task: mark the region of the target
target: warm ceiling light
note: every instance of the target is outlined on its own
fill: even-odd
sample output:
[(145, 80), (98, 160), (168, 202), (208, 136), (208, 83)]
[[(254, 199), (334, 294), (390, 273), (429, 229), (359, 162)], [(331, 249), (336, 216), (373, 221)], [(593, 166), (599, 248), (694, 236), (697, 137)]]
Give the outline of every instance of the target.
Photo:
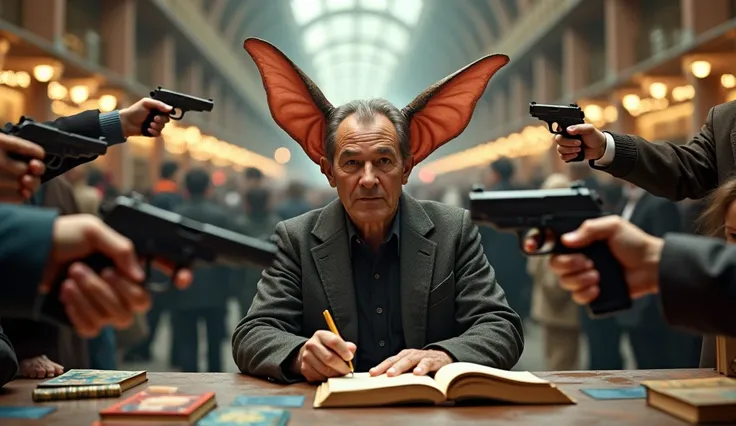
[(649, 92), (652, 97), (656, 99), (662, 99), (666, 97), (668, 88), (664, 83), (658, 82), (653, 82), (649, 88)]
[(736, 77), (732, 74), (723, 74), (721, 77), (721, 83), (724, 88), (729, 89), (736, 87)]
[(603, 115), (603, 111), (601, 107), (594, 104), (592, 104), (585, 107), (584, 110), (585, 117), (592, 122), (597, 122), (602, 119)]
[(700, 60), (702, 61), (696, 61), (692, 62), (690, 66), (691, 72), (695, 77), (701, 79), (705, 78), (709, 76), (711, 71), (711, 65), (709, 62)]
[(55, 100), (62, 100), (67, 97), (68, 92), (67, 88), (58, 82), (53, 81), (48, 84), (47, 90), (47, 94), (50, 99)]
[(100, 111), (104, 112), (108, 112), (112, 111), (116, 108), (117, 104), (117, 98), (113, 95), (104, 95), (100, 97), (98, 103)]
[(274, 157), (275, 161), (281, 164), (286, 164), (290, 159), (291, 154), (289, 149), (285, 147), (281, 147), (275, 150)]
[(54, 76), (54, 70), (53, 66), (49, 65), (38, 65), (33, 68), (33, 74), (36, 79), (40, 82), (45, 83), (50, 81)]
[(639, 106), (641, 101), (639, 97), (640, 96), (638, 96), (634, 94), (628, 94), (623, 97), (622, 102), (623, 107), (629, 111), (636, 110)]
[(83, 85), (73, 86), (69, 91), (69, 96), (72, 101), (77, 104), (82, 104), (88, 99), (89, 95), (89, 91), (87, 87)]

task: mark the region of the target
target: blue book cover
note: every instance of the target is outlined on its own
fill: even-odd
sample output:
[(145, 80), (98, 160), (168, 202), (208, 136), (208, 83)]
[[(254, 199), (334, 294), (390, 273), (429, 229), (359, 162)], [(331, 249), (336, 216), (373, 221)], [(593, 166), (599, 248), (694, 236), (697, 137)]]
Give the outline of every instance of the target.
[(146, 377), (146, 371), (123, 371), (105, 370), (83, 369), (72, 369), (57, 377), (44, 382), (37, 386), (42, 387), (86, 386), (95, 385), (104, 385), (119, 384), (123, 385), (124, 382), (144, 382)]
[(290, 413), (286, 410), (252, 407), (243, 407), (232, 406), (219, 408), (209, 413), (197, 423), (197, 426), (285, 426), (290, 418)]

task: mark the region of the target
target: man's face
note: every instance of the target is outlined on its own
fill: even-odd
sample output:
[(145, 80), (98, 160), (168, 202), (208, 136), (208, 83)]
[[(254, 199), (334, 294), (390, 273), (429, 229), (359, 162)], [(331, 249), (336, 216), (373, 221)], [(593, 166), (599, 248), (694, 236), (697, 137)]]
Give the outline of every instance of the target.
[(397, 134), (394, 126), (388, 118), (379, 114), (372, 124), (360, 125), (352, 114), (340, 124), (336, 137), (334, 158), (332, 163), (323, 158), (321, 165), (332, 187), (336, 188), (340, 199), (352, 220), (357, 224), (366, 223), (386, 222), (392, 218), (397, 209), (403, 186), (407, 182), (412, 166), (412, 159), (402, 161)]

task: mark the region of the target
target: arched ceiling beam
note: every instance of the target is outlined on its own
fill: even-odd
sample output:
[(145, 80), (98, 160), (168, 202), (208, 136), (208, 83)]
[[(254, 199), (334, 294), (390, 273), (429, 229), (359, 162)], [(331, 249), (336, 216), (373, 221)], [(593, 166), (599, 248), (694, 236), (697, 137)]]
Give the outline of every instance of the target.
[(217, 28), (222, 18), (223, 12), (225, 10), (225, 6), (228, 4), (228, 0), (212, 0), (212, 4), (210, 8), (207, 12), (207, 19), (210, 24)]
[(510, 19), (510, 14), (508, 10), (501, 0), (488, 0), (492, 12), (493, 12), (500, 27), (500, 34), (505, 35), (509, 28), (511, 24)]
[(254, 20), (247, 25), (242, 25), (246, 22), (241, 22), (239, 36), (234, 39), (234, 43), (242, 47), (242, 44), (245, 39), (250, 36), (258, 36), (263, 32), (265, 28), (272, 27), (277, 27), (279, 20), (284, 19), (282, 15), (272, 16), (275, 9), (276, 10), (280, 10), (275, 8), (279, 2), (277, 1), (268, 1), (268, 3), (258, 8), (258, 19)]
[(317, 23), (331, 18), (336, 16), (345, 15), (361, 16), (372, 15), (380, 17), (380, 18), (389, 20), (399, 25), (408, 31), (414, 31), (415, 27), (410, 26), (402, 20), (389, 13), (373, 11), (355, 11), (350, 10), (346, 11), (339, 11), (324, 13), (317, 18), (309, 21), (308, 23), (300, 27), (301, 31), (305, 31), (310, 27)]
[(230, 1), (238, 1), (239, 3), (236, 10), (232, 14), (225, 27), (224, 32), (226, 40), (233, 40), (234, 43), (241, 44), (244, 40), (235, 38), (240, 34), (240, 28), (250, 13), (254, 11), (255, 7), (259, 2), (257, 1), (235, 0)]
[(478, 36), (479, 36), (481, 45), (481, 51), (486, 52), (494, 42), (495, 38), (490, 27), (491, 23), (483, 18), (483, 13), (478, 8), (477, 3), (470, 1), (460, 1), (456, 3), (456, 7), (460, 7), (463, 11), (471, 20)]

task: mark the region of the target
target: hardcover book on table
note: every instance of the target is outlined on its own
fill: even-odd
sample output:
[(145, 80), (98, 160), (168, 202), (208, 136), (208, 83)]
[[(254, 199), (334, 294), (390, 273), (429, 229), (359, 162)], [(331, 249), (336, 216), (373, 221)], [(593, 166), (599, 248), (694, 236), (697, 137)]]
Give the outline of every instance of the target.
[(647, 404), (674, 416), (694, 424), (705, 423), (736, 423), (736, 379), (721, 377), (717, 378), (673, 380), (645, 381), (641, 383), (647, 390)]
[(419, 376), (409, 373), (394, 377), (381, 376), (371, 377), (365, 372), (338, 378), (331, 378), (318, 387), (313, 404), (314, 408), (377, 406), (416, 403), (425, 403), (438, 404), (449, 401), (472, 400), (486, 400), (522, 404), (575, 404), (574, 400), (564, 393), (552, 383), (527, 372), (517, 372), (502, 370), (470, 363), (457, 362), (447, 365), (438, 370), (433, 378), (426, 376)]
[(163, 422), (175, 421), (182, 422), (195, 422), (216, 406), (215, 392), (210, 392), (194, 394), (182, 393), (167, 393), (149, 392), (144, 390), (112, 406), (99, 412), (102, 421), (130, 421)]
[(33, 392), (33, 400), (39, 402), (56, 400), (90, 398), (118, 397), (125, 391), (147, 381), (146, 371), (124, 371), (81, 369), (72, 369), (57, 377), (39, 384)]

